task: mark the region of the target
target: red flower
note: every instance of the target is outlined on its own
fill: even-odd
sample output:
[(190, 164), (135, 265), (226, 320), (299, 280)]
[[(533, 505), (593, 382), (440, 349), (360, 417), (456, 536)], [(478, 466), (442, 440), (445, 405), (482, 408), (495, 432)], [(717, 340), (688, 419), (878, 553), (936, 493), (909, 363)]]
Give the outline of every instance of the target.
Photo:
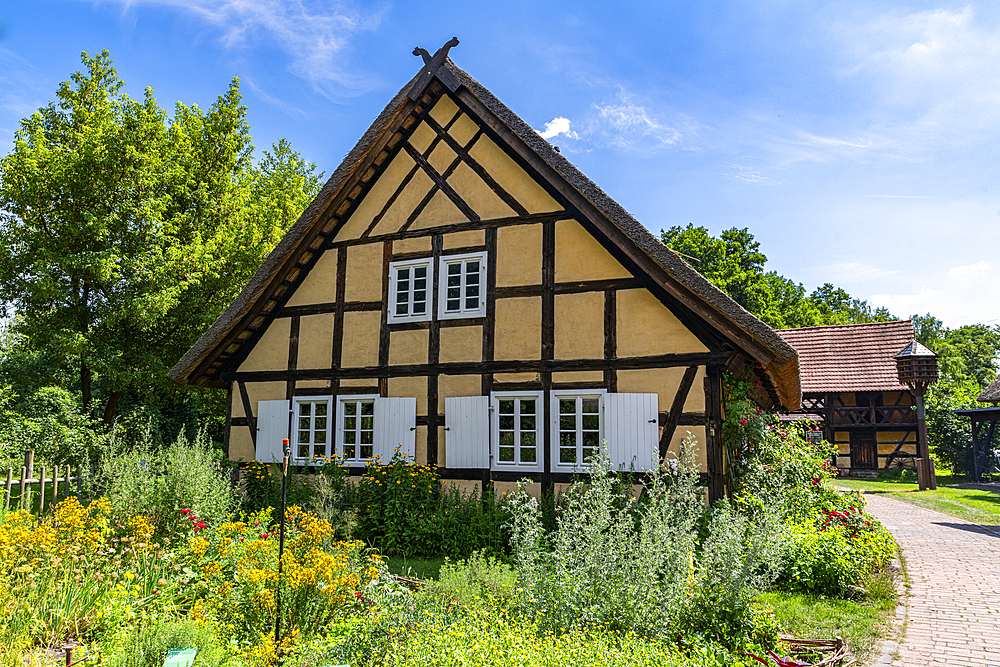
[(190, 513), (192, 511), (189, 509), (180, 509), (181, 513), (186, 514)]

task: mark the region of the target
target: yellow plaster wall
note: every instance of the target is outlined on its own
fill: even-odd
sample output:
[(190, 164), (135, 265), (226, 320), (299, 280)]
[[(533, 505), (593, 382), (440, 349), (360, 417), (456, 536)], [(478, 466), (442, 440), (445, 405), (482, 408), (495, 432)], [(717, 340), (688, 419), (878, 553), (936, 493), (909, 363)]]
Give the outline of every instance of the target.
[(604, 359), (604, 293), (599, 292), (572, 294), (557, 294), (554, 298), (554, 322), (555, 326), (554, 341), (554, 355), (556, 359)]
[(417, 464), (426, 465), (427, 461), (427, 435), (428, 427), (425, 425), (416, 426), (415, 437), (414, 457)]
[[(684, 367), (660, 369), (621, 370), (617, 372), (618, 385), (618, 391), (624, 393), (658, 393), (658, 408), (660, 412), (668, 412), (672, 406), (673, 401), (685, 371)], [(698, 386), (692, 386), (691, 393), (698, 391)]]
[(482, 362), (483, 326), (444, 327), (440, 329), (440, 338), (439, 359), (441, 363), (476, 362)]
[(450, 136), (461, 146), (466, 146), (479, 130), (479, 126), (466, 114), (463, 114), (452, 126), (448, 131)]
[(482, 396), (482, 381), (480, 375), (441, 375), (439, 378), (438, 392), (439, 400), (438, 410), (442, 415), (445, 411), (445, 398), (459, 397), (478, 396)]
[(429, 114), (439, 125), (443, 127), (447, 125), (459, 110), (458, 106), (446, 92), (442, 96), (430, 111)]
[(381, 313), (377, 311), (344, 312), (344, 332), (341, 365), (347, 367), (377, 366), (381, 319)]
[(319, 258), (317, 262), (309, 272), (301, 284), (290, 297), (286, 305), (293, 306), (335, 302), (336, 297), (337, 251), (326, 251)]
[(298, 349), (297, 354), (297, 369), (309, 369), (332, 368), (332, 342), (334, 323), (334, 316), (331, 312), (325, 314), (309, 315), (300, 317)]
[(422, 170), (418, 170), (387, 211), (373, 231), (372, 236), (397, 232), (406, 221), (415, 208), (429, 191), (433, 185), (431, 178)]
[(443, 243), (443, 249), (447, 250), (454, 248), (476, 246), (485, 246), (485, 230), (468, 230), (470, 231), (459, 232), (448, 234), (444, 234), (442, 239)]
[(443, 141), (440, 141), (428, 158), (428, 162), (434, 170), (443, 175), (457, 156), (454, 150)]
[(483, 219), (510, 217), (516, 214), (482, 179), (468, 164), (462, 162), (448, 178), (447, 182), (464, 201)]
[(671, 440), (668, 450), (668, 458), (676, 458), (679, 452), (682, 440), (690, 435), (694, 437), (695, 441), (695, 459), (701, 472), (707, 472), (707, 462), (706, 439), (705, 430), (704, 426), (678, 426)]
[(617, 296), (617, 357), (646, 356), (671, 353), (706, 352), (707, 348), (664, 306), (647, 290), (643, 289), (619, 290)]
[(339, 241), (359, 238), (395, 191), (406, 175), (415, 165), (413, 159), (404, 151), (400, 151), (376, 182), (354, 212), (337, 233), (335, 240)]
[(589, 280), (600, 280), (626, 278), (633, 277), (581, 224), (574, 220), (562, 220), (555, 223), (555, 279), (556, 283)]
[(287, 370), (290, 332), (290, 318), (279, 318), (272, 321), (238, 369), (242, 372), (270, 370)]
[(497, 286), (534, 285), (541, 285), (542, 255), (542, 224), (517, 225), (498, 228), (497, 236)]
[(530, 213), (537, 213), (563, 210), (561, 206), (538, 184), (489, 138), (483, 134), (469, 151), (470, 156), (482, 166), (506, 192), (513, 196)]
[(426, 252), (429, 256), (432, 252), (431, 239), (430, 235), (410, 238), (400, 239), (393, 241), (393, 252), (401, 254), (405, 253)]
[[(498, 481), (494, 483), (494, 489), (497, 496), (508, 495), (515, 495), (518, 491), (518, 482), (502, 482)], [(536, 499), (541, 499), (541, 484), (536, 482), (530, 482), (525, 487), (525, 491), (531, 496)]]
[[(283, 381), (273, 381), (271, 382), (251, 382), (245, 383), (248, 397), (253, 415), (256, 417), (258, 410), (257, 405), (259, 401), (266, 400), (281, 400), (286, 398), (286, 383)], [(239, 394), (234, 395), (234, 401), (238, 398)]]
[[(881, 456), (886, 456), (894, 452), (896, 448), (896, 443), (880, 443), (876, 446), (878, 447), (878, 454)], [(916, 453), (916, 442), (909, 442), (903, 444), (900, 451), (915, 455)], [(884, 467), (884, 461), (880, 461), (880, 467)]]
[(856, 398), (855, 393), (851, 392), (844, 392), (839, 395), (840, 403), (844, 406), (856, 406)]
[(900, 431), (879, 431), (876, 435), (876, 441), (879, 443), (897, 443), (901, 441), (910, 442), (916, 442), (915, 437), (916, 434), (912, 432)]
[(347, 252), (347, 262), (345, 284), (345, 301), (382, 301), (382, 287), (383, 243), (376, 242), (348, 247)]
[(686, 401), (684, 407), (684, 412), (706, 412), (706, 407), (705, 382), (706, 374), (706, 368), (702, 366), (697, 371)]
[(541, 297), (519, 297), (515, 298), (496, 299), (496, 317), (494, 355), (495, 360), (527, 360), (539, 359), (541, 354)]
[(378, 383), (378, 378), (354, 378), (352, 379), (343, 379), (339, 382), (342, 387), (377, 387)]
[(390, 397), (416, 397), (416, 415), (427, 415), (427, 378), (424, 376), (415, 376), (413, 377), (397, 377), (388, 379), (388, 391), (387, 395)]
[(234, 382), (231, 385), (231, 417), (235, 418), (240, 417), (246, 417), (243, 406), (242, 399), (239, 389), (238, 383)]
[(242, 459), (246, 461), (250, 461), (255, 459), (255, 449), (250, 432), (249, 427), (245, 426), (230, 426), (229, 443), (229, 459), (234, 461)]
[(423, 209), (411, 226), (411, 230), (424, 229), (468, 221), (467, 217), (460, 211), (456, 205), (444, 192), (439, 190), (435, 193), (430, 201)]
[(428, 349), (429, 331), (425, 329), (407, 331), (394, 331), (390, 333), (389, 350), (389, 366), (401, 365), (424, 364), (428, 363)]
[(552, 372), (552, 380), (554, 383), (587, 382), (600, 382), (604, 380), (604, 375), (602, 371), (577, 371), (565, 372)]
[(320, 379), (318, 380), (298, 380), (296, 383), (296, 389), (330, 388), (332, 384), (330, 380), (324, 380)]
[(425, 152), (432, 142), (437, 133), (425, 122), (422, 121), (413, 133), (409, 139), (409, 143), (421, 154)]

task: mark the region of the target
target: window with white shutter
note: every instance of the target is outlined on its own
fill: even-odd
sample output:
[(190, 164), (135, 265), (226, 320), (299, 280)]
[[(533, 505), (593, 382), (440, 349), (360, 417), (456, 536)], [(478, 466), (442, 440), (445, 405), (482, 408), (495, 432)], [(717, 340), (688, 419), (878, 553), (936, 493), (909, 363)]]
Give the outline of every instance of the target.
[(492, 425), (491, 430), (493, 438), (492, 470), (514, 470), (539, 471), (544, 469), (544, 454), (542, 449), (544, 441), (544, 413), (542, 392), (500, 392), (492, 394)]
[(256, 422), (257, 428), (256, 436), (255, 459), (266, 463), (279, 462), (283, 461), (283, 440), (289, 437), (290, 403), (286, 400), (258, 401)]
[(469, 397), (445, 397), (445, 463), (449, 469), (484, 469), (490, 467), (490, 396), (471, 396)]
[(375, 402), (378, 396), (339, 396), (337, 403), (337, 446), (336, 453), (347, 466), (362, 466), (375, 457)]
[(384, 397), (374, 399), (374, 423), (375, 457), (381, 457), (382, 463), (388, 463), (397, 448), (412, 461), (415, 456), (416, 403), (415, 397)]
[(552, 413), (553, 469), (578, 470), (586, 468), (590, 460), (599, 453), (604, 432), (603, 415), (603, 403), (605, 391), (586, 391), (560, 390), (552, 392)]
[(388, 318), (388, 322), (428, 321), (432, 318), (431, 292), (433, 285), (433, 267), (431, 257), (417, 260), (390, 262)]
[(623, 470), (648, 471), (656, 468), (659, 458), (659, 428), (658, 395), (653, 393), (607, 393), (605, 397), (604, 407), (605, 419), (604, 437), (610, 462), (613, 468)]

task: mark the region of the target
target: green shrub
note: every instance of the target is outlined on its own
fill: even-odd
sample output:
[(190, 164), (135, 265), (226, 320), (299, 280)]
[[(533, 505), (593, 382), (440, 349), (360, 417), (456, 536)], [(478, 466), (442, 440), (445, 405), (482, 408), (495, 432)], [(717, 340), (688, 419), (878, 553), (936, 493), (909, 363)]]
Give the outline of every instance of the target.
[(454, 563), (446, 560), (440, 571), (439, 579), (426, 582), (427, 590), (431, 595), (453, 603), (472, 605), (479, 599), (509, 602), (515, 597), (517, 586), (517, 577), (513, 568), (491, 556), (476, 552), (469, 559)]
[(168, 651), (174, 648), (197, 648), (197, 654), (193, 667), (222, 667), (232, 662), (232, 656), (219, 641), (210, 625), (189, 620), (154, 620), (146, 624), (138, 626), (130, 624), (123, 626), (121, 635), (111, 638), (106, 649), (109, 667), (162, 667)]
[(146, 439), (127, 449), (121, 441), (114, 441), (101, 458), (98, 480), (110, 505), (113, 519), (121, 524), (137, 515), (145, 515), (159, 537), (183, 533), (191, 528), (191, 523), (181, 511), (190, 510), (206, 525), (220, 525), (236, 508), (236, 495), (231, 486), (228, 472), (222, 465), (221, 452), (214, 450), (202, 433), (191, 442), (182, 433), (170, 447), (156, 448)]

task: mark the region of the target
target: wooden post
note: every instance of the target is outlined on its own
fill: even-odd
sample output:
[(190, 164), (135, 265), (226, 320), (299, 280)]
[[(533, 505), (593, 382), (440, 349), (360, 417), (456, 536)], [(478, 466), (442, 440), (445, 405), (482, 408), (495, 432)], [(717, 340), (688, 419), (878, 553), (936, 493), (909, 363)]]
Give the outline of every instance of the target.
[(45, 481), (46, 471), (46, 467), (42, 466), (40, 469), (40, 474), (39, 478), (40, 484), (39, 517), (41, 517), (44, 513), (45, 493), (46, 479)]
[(27, 477), (27, 469), (24, 465), (21, 468), (21, 473), (19, 489), (20, 489), (18, 505), (18, 509), (23, 509), (24, 507), (25, 486)]
[(83, 470), (84, 468), (82, 464), (78, 464), (77, 469), (77, 494), (80, 499), (83, 495), (82, 492)]
[(32, 479), (34, 474), (34, 450), (27, 450), (25, 453), (25, 461), (24, 465), (27, 470), (27, 475), (28, 479)]
[(918, 436), (918, 484), (920, 492), (929, 488), (932, 490), (936, 489), (936, 483), (932, 474), (933, 467), (930, 461), (924, 397), (924, 391), (918, 391), (916, 397)]
[(12, 486), (13, 470), (12, 468), (8, 467), (6, 479), (5, 490), (4, 511), (8, 511), (10, 507), (10, 499)]
[(65, 492), (64, 497), (68, 498), (71, 494), (71, 465), (66, 463), (65, 469), (64, 488)]

